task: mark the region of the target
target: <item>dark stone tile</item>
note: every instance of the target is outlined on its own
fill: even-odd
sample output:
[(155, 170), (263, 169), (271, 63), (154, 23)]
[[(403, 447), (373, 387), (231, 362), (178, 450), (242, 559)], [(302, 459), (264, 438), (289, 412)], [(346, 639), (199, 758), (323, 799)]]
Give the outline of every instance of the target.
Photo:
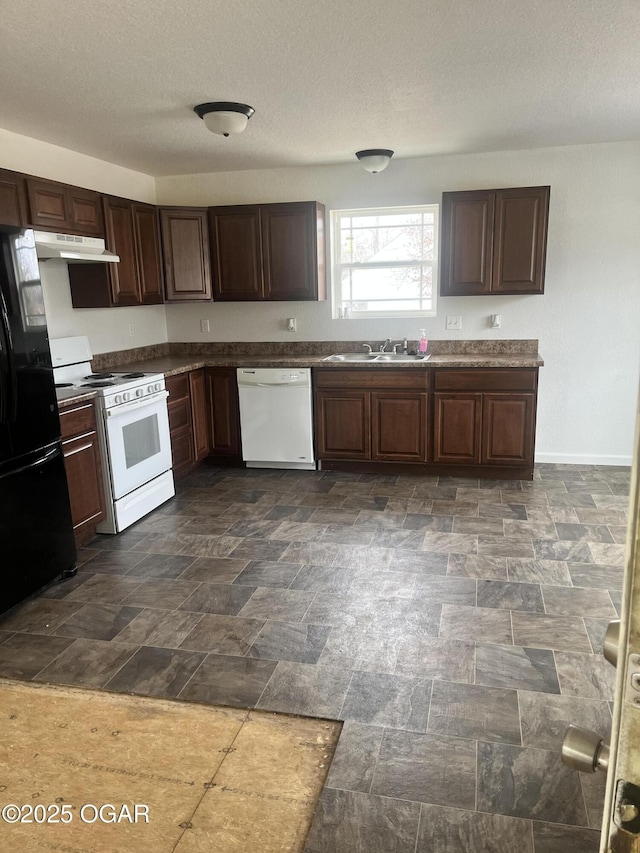
[(346, 721), (343, 726), (328, 776), (325, 783), (328, 788), (333, 788), (368, 793), (370, 789), (384, 730), (379, 727), (368, 726), (352, 721)]
[(424, 532), (424, 539), (422, 547), (423, 551), (443, 553), (468, 554), (474, 554), (478, 553), (478, 536), (467, 534), (443, 533), (428, 530)]
[(529, 647), (571, 651), (590, 652), (591, 648), (582, 619), (578, 617), (558, 616), (528, 613), (516, 611), (512, 613), (513, 639), (514, 644)]
[(562, 826), (557, 824), (545, 823), (533, 821), (533, 835), (535, 847), (535, 853), (569, 853), (574, 850), (580, 853), (598, 853), (600, 846), (600, 832), (583, 828)]
[(248, 564), (248, 560), (225, 558), (199, 557), (184, 572), (179, 579), (184, 580), (222, 584), (232, 583), (238, 575)]
[(265, 539), (272, 535), (280, 527), (280, 521), (265, 520), (246, 520), (236, 521), (227, 531), (228, 535), (240, 538)]
[(355, 576), (351, 584), (350, 593), (354, 595), (375, 591), (376, 595), (383, 597), (392, 597), (411, 598), (414, 594), (417, 575), (411, 572), (389, 571), (361, 570)]
[(479, 607), (484, 607), (511, 610), (520, 610), (534, 612), (544, 612), (543, 603), (539, 584), (507, 582), (488, 580), (478, 580), (478, 590), (477, 603)]
[(456, 486), (436, 485), (430, 483), (423, 485), (417, 485), (414, 492), (414, 498), (429, 499), (440, 502), (456, 502), (457, 490)]
[(96, 688), (104, 686), (136, 651), (136, 646), (108, 641), (77, 639), (37, 675), (35, 680), (46, 682), (64, 683)]
[(65, 637), (107, 640), (113, 639), (141, 612), (140, 608), (114, 605), (94, 605), (88, 604), (72, 615), (54, 630), (54, 634)]
[(239, 574), (233, 583), (258, 587), (269, 587), (285, 589), (293, 582), (301, 568), (299, 563), (289, 563), (281, 561), (250, 561), (246, 568)]
[[(340, 717), (340, 713), (352, 672), (329, 667), (292, 662), (280, 661), (276, 668), (258, 703), (258, 707), (264, 710), (336, 719)], [(263, 664), (268, 661), (255, 661)]]
[(524, 504), (509, 503), (478, 502), (478, 514), (479, 518), (498, 518), (516, 520), (527, 520), (527, 512)]
[(107, 689), (120, 692), (175, 698), (191, 677), (205, 657), (205, 653), (191, 652), (167, 648), (143, 647), (136, 652), (110, 681), (105, 685)]
[(476, 606), (476, 580), (468, 578), (442, 577), (432, 577), (420, 575), (415, 575), (415, 600), (422, 601), (427, 605), (442, 604), (450, 604)]
[(390, 555), (387, 567), (388, 571), (402, 571), (413, 572), (425, 576), (446, 576), (449, 557), (447, 553), (425, 552), (415, 552), (398, 549)]
[(321, 795), (303, 853), (383, 853), (415, 853), (416, 835), (418, 828), (420, 806), (416, 803), (401, 802), (357, 792), (335, 790), (326, 788)]
[(294, 579), (289, 588), (317, 592), (338, 592), (348, 590), (357, 575), (356, 570), (352, 568), (309, 565), (303, 565)]
[(422, 547), (424, 539), (424, 530), (417, 530), (379, 529), (375, 534), (373, 540), (373, 548), (395, 548), (416, 551), (420, 551)]
[(442, 516), (419, 514), (407, 513), (403, 522), (402, 527), (406, 530), (428, 530), (451, 533), (453, 529), (453, 516)]
[(627, 525), (617, 525), (609, 524), (608, 527), (611, 535), (614, 542), (621, 545), (625, 545), (627, 537)]
[(587, 493), (573, 493), (569, 494), (555, 493), (549, 493), (548, 501), (550, 506), (565, 506), (574, 508), (578, 507), (595, 508), (596, 504), (593, 497)]
[(342, 717), (368, 724), (422, 732), (426, 731), (431, 683), (429, 679), (357, 671), (353, 674), (342, 710)]
[[(179, 554), (201, 557), (228, 557), (237, 546), (245, 540), (225, 535), (205, 535), (180, 533), (176, 535), (176, 545), (182, 544)], [(153, 544), (148, 550), (165, 552), (165, 546), (161, 542)], [(176, 553), (172, 549), (172, 544), (168, 542), (167, 553)], [(233, 555), (240, 558), (240, 555)]]
[(187, 556), (164, 555), (160, 554), (153, 554), (146, 557), (129, 571), (128, 577), (152, 578), (165, 579), (176, 579), (190, 566), (194, 563), (195, 558)]
[(578, 587), (609, 589), (622, 589), (624, 569), (622, 566), (611, 566), (595, 564), (589, 564), (571, 563), (568, 567), (569, 572), (574, 585)]
[(378, 524), (370, 528), (359, 524), (328, 524), (322, 536), (323, 543), (328, 543), (350, 545), (361, 545), (367, 547), (371, 545), (377, 530), (382, 529)]
[(71, 639), (33, 634), (24, 634), (16, 633), (8, 636), (0, 646), (0, 676), (5, 678), (30, 679), (57, 658), (74, 641)]
[(67, 596), (66, 601), (80, 602), (119, 604), (141, 584), (141, 578), (130, 578), (117, 575), (96, 574), (84, 584), (77, 588)]
[(478, 517), (478, 505), (477, 501), (470, 501), (448, 500), (434, 499), (431, 511), (431, 515), (474, 517)]
[(590, 828), (600, 830), (603, 823), (606, 780), (605, 774), (599, 773), (593, 774), (579, 774), (585, 804), (587, 812), (588, 824)]
[(453, 532), (461, 534), (500, 536), (505, 536), (504, 523), (502, 519), (491, 519), (475, 517), (468, 517), (456, 516), (453, 521)]
[(395, 671), (396, 675), (415, 676), (432, 679), (441, 679), (454, 682), (474, 683), (475, 646), (474, 642), (465, 642), (454, 640), (446, 640), (429, 637), (420, 632), (411, 633), (403, 631), (396, 648), (397, 661)]
[(478, 538), (478, 554), (484, 556), (530, 559), (534, 557), (534, 550), (532, 540), (525, 538), (501, 536), (480, 535)]
[(82, 571), (74, 576), (67, 578), (58, 578), (44, 589), (40, 594), (40, 597), (54, 599), (64, 599), (72, 592), (93, 577), (93, 573), (86, 571)]
[(448, 558), (447, 575), (453, 577), (484, 578), (484, 579), (507, 580), (507, 559), (503, 557), (494, 557), (471, 555), (450, 554)]
[(223, 655), (245, 655), (264, 624), (262, 620), (246, 619), (236, 616), (213, 614), (205, 614), (200, 618), (195, 626), (180, 644), (180, 648), (198, 650)]
[(473, 809), (475, 804), (476, 770), (476, 745), (474, 741), (448, 736), (386, 730), (384, 735), (371, 792), (392, 798), (447, 805), (454, 805), (458, 808)]
[(512, 644), (511, 620), (509, 612), (494, 609), (453, 605), (443, 605), (440, 629), (440, 638), (447, 639), (469, 640), (480, 643)]
[(587, 700), (573, 696), (561, 695), (546, 695), (523, 691), (519, 694), (522, 729), (523, 745), (560, 752), (564, 735), (569, 725), (573, 724), (598, 732), (608, 743), (611, 726), (611, 717), (607, 703), (603, 701)]
[(402, 633), (385, 619), (374, 620), (332, 627), (319, 660), (321, 665), (342, 669), (354, 669), (371, 672), (394, 673), (397, 664), (399, 647), (402, 642)]
[(508, 577), (509, 581), (529, 583), (537, 583), (558, 586), (572, 586), (571, 579), (566, 562), (553, 560), (539, 560), (507, 558)]
[(554, 540), (558, 539), (556, 527), (554, 523), (549, 521), (533, 520), (522, 521), (504, 520), (504, 535), (508, 537), (519, 538), (530, 540), (534, 539)]
[[(312, 564), (330, 566), (334, 564), (342, 548), (347, 547), (332, 543), (308, 542), (292, 542), (286, 549), (284, 553), (283, 560), (290, 562), (295, 562), (303, 564)], [(268, 559), (279, 559), (276, 557), (272, 557)]]
[(139, 552), (121, 551), (114, 550), (112, 551), (101, 551), (84, 564), (83, 569), (94, 573), (120, 575), (124, 575), (141, 562), (145, 558), (145, 554)]
[(602, 654), (605, 634), (611, 620), (607, 619), (599, 619), (585, 618), (584, 621), (586, 630), (591, 644), (592, 650), (594, 654)]
[(262, 659), (292, 661), (311, 664), (317, 663), (331, 630), (329, 626), (292, 623), (277, 621), (267, 621), (248, 651), (248, 656)]
[(353, 525), (357, 521), (359, 514), (359, 509), (348, 509), (344, 505), (340, 508), (316, 508), (313, 513), (309, 521), (313, 523), (325, 525)]
[(609, 589), (608, 591), (615, 609), (618, 617), (620, 617), (621, 613), (622, 591), (618, 590)]
[(520, 723), (517, 692), (513, 690), (493, 688), (468, 684), (459, 684), (442, 681), (436, 681), (433, 685), (429, 714), (428, 731), (432, 733), (521, 745)]
[(479, 853), (484, 850), (493, 853), (533, 853), (533, 844), (529, 820), (476, 812), (426, 804), (422, 805), (420, 829), (415, 853)]
[(575, 523), (561, 523), (557, 522), (556, 526), (558, 538), (562, 540), (583, 541), (601, 542), (610, 543), (614, 541), (608, 528), (606, 525), (591, 525)]
[(36, 598), (19, 605), (0, 617), (0, 627), (6, 631), (15, 631), (27, 633), (50, 634), (64, 621), (76, 612), (83, 606), (82, 602), (71, 601), (67, 599), (61, 600), (41, 598)]
[(76, 566), (80, 567), (93, 557), (100, 553), (98, 549), (84, 548), (79, 548), (77, 552)]
[(255, 706), (272, 674), (276, 666), (275, 662), (252, 659), (242, 657), (215, 655), (207, 656), (180, 694), (180, 699), (212, 704), (218, 704), (244, 708)]
[(253, 593), (240, 612), (243, 617), (265, 620), (269, 619), (293, 622), (300, 622), (307, 611), (314, 597), (314, 593), (298, 590), (280, 589), (258, 588)]
[(131, 593), (123, 600), (127, 605), (174, 610), (184, 603), (189, 596), (197, 590), (199, 586), (198, 582), (181, 580), (151, 579), (144, 581)]
[(208, 583), (202, 583), (196, 590), (181, 606), (180, 610), (205, 613), (216, 613), (228, 615), (236, 615), (250, 598), (255, 588), (246, 586)]
[(555, 652), (556, 664), (561, 690), (564, 695), (577, 696), (598, 699), (613, 699), (615, 688), (615, 670), (605, 659), (602, 654), (586, 654), (570, 652)]
[(178, 648), (184, 639), (202, 618), (202, 614), (177, 611), (166, 611), (159, 613), (158, 610), (146, 609), (140, 612), (120, 633), (115, 639), (119, 642), (139, 645)]
[(564, 824), (587, 826), (587, 817), (578, 774), (561, 763), (558, 754), (552, 751), (520, 747), (512, 745), (478, 742), (478, 782), (476, 807), (478, 811), (502, 814)]
[(368, 496), (366, 495), (353, 495), (346, 497), (342, 505), (345, 510), (355, 510), (380, 513), (385, 510), (389, 501), (388, 497), (381, 495)]
[(277, 505), (265, 515), (265, 520), (272, 521), (278, 521), (286, 520), (300, 522), (308, 521), (314, 511), (312, 507)]
[(581, 616), (595, 618), (605, 618), (616, 619), (616, 612), (606, 589), (586, 589), (582, 588), (551, 586), (543, 586), (542, 590), (546, 613), (554, 615)]
[(550, 650), (517, 646), (489, 645), (478, 645), (476, 649), (476, 683), (491, 687), (501, 687), (540, 692), (546, 694), (560, 694), (560, 689), (553, 654)]
[(539, 560), (556, 560), (572, 562), (582, 562), (584, 563), (595, 562), (591, 553), (588, 543), (540, 539), (534, 539), (535, 558)]
[(116, 535), (103, 535), (99, 534), (89, 543), (91, 549), (102, 551), (127, 551), (142, 541), (146, 534), (135, 529), (130, 529)]

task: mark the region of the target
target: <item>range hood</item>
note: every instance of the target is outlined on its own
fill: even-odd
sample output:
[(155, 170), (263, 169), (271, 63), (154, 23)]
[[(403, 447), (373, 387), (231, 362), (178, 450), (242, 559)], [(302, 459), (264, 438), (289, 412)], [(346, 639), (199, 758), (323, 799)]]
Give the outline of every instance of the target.
[(111, 263), (120, 261), (119, 256), (106, 250), (104, 240), (100, 238), (63, 234), (50, 232), (34, 231), (34, 236), (38, 258), (42, 260), (59, 259), (69, 263), (82, 263), (93, 262), (102, 263), (107, 262)]

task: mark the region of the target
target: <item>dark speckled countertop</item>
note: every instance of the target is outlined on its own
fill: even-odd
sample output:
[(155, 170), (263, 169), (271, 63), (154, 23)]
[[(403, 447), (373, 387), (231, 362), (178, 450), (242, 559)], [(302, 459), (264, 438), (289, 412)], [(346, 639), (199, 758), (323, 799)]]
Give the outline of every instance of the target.
[(96, 390), (82, 391), (72, 388), (60, 388), (56, 390), (56, 396), (59, 410), (66, 409), (83, 402), (92, 401), (96, 396)]

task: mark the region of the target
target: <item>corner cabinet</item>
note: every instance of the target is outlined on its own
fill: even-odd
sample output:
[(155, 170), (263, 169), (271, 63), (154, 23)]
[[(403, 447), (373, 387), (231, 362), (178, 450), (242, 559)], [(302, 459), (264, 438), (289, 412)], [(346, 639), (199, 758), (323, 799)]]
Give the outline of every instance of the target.
[(163, 303), (159, 234), (156, 207), (115, 197), (104, 197), (103, 202), (107, 249), (120, 257), (119, 263), (89, 264), (69, 264), (69, 276), (73, 308), (113, 307), (158, 304)]
[(181, 302), (210, 301), (212, 297), (207, 208), (170, 207), (159, 209), (165, 279), (165, 298), (167, 302)]
[(503, 294), (540, 294), (544, 292), (544, 279), (550, 186), (443, 193), (441, 217), (441, 273), (440, 296), (457, 296)]
[(213, 288), (215, 301), (316, 301), (326, 299), (324, 230), (325, 232), (325, 210), (322, 204), (314, 201), (289, 203), (212, 207), (209, 214), (213, 267)]

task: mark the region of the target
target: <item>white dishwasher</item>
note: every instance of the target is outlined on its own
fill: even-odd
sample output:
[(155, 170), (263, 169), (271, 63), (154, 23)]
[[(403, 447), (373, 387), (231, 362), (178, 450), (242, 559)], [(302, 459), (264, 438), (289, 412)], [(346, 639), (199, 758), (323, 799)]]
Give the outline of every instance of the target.
[(311, 470), (316, 468), (313, 447), (311, 369), (281, 368), (237, 368), (240, 414), (242, 451), (243, 459), (248, 467), (300, 469)]

